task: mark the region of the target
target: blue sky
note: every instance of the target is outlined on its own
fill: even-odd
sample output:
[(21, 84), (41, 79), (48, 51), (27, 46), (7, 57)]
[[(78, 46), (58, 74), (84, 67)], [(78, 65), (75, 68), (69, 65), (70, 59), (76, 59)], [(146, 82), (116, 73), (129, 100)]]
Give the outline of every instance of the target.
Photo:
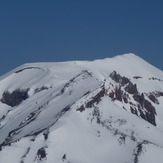
[(0, 5), (0, 76), (12, 69), (22, 64), (30, 62), (53, 62), (73, 60), (90, 60), (104, 58), (131, 52), (136, 54), (157, 67), (163, 70), (163, 0), (1, 0)]

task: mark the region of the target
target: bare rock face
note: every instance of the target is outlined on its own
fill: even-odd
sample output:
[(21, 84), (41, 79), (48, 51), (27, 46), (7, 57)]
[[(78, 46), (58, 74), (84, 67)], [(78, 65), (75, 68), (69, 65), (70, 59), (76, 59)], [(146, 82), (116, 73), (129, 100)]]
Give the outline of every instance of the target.
[(129, 82), (124, 89), (126, 90), (124, 91), (126, 91), (130, 94), (134, 94), (138, 93), (137, 87), (136, 84), (131, 83), (133, 82)]
[(27, 67), (16, 71), (15, 73), (19, 73), (25, 70), (33, 69), (37, 69), (40, 70), (42, 68), (36, 67)]
[(140, 116), (145, 120), (146, 120), (152, 124), (156, 126), (155, 117), (156, 113), (155, 108), (149, 101), (145, 99), (143, 92), (141, 95), (135, 94), (133, 96), (134, 100), (138, 102), (139, 106), (139, 108)]
[(148, 97), (153, 103), (158, 104), (159, 104), (159, 102), (155, 95), (151, 93), (148, 95)]
[(116, 87), (115, 90), (114, 94), (115, 92), (115, 99), (119, 101), (122, 101), (123, 91), (122, 92), (121, 87)]
[[(140, 94), (137, 89), (137, 85), (132, 83), (127, 77), (123, 77), (115, 71), (113, 71), (109, 76), (119, 85), (117, 86), (116, 84), (115, 89), (108, 93), (109, 96), (113, 101), (118, 100), (118, 101), (126, 103), (126, 104), (129, 103), (129, 95), (132, 95), (134, 101), (137, 103), (135, 107), (130, 101), (130, 112), (142, 118), (152, 124), (156, 126), (155, 117), (156, 113), (155, 108), (150, 101), (148, 101), (145, 97), (143, 93)], [(150, 94), (149, 93), (148, 97), (151, 101), (157, 104), (159, 103), (156, 97), (156, 95)], [(159, 92), (158, 94), (157, 92), (157, 96), (161, 96), (163, 94)]]
[(138, 110), (140, 113), (140, 117), (152, 124), (156, 126), (155, 117), (156, 113), (155, 108), (149, 101), (145, 99), (143, 92), (142, 94), (135, 94), (134, 93), (133, 98), (138, 104)]
[(9, 91), (5, 91), (2, 96), (2, 98), (0, 100), (1, 102), (6, 104), (12, 107), (17, 106), (23, 101), (27, 99), (29, 97), (28, 94), (28, 90), (30, 89), (21, 90), (23, 89), (18, 89), (14, 90), (14, 91), (10, 93)]
[[(114, 88), (116, 89), (112, 90), (113, 91), (108, 94), (108, 95), (113, 101), (118, 100), (118, 101), (122, 101), (122, 96), (121, 98), (122, 94), (120, 93), (122, 93), (120, 89), (116, 87)], [(118, 92), (119, 92), (119, 93), (118, 94)]]
[(135, 101), (136, 101), (143, 107), (144, 102), (145, 100), (143, 92), (141, 95), (137, 94), (134, 94), (133, 97)]
[(100, 91), (88, 101), (84, 104), (86, 105), (82, 105), (76, 110), (82, 112), (83, 111), (87, 108), (91, 108), (92, 107), (96, 104), (96, 105), (103, 99), (101, 98), (105, 96), (105, 91), (106, 91), (104, 86), (102, 86)]
[[(106, 90), (105, 86), (101, 87), (101, 91), (97, 94), (91, 99), (84, 104), (86, 105), (82, 105), (76, 110), (82, 112), (87, 108), (90, 108), (94, 106), (94, 104), (98, 104), (101, 100), (102, 97), (106, 95), (108, 96), (114, 101), (116, 100), (126, 104), (130, 105), (130, 109), (131, 113), (142, 118), (152, 124), (156, 126), (155, 117), (156, 113), (155, 108), (149, 100), (144, 97), (146, 96), (142, 93), (139, 93), (137, 87), (137, 85), (132, 83), (128, 78), (123, 76), (123, 77), (115, 71), (113, 71), (109, 76), (114, 82), (115, 80), (115, 84), (111, 84), (113, 89), (109, 90)], [(158, 102), (156, 97), (152, 94), (148, 95), (149, 99), (155, 103), (157, 103)], [(134, 105), (131, 101), (131, 95), (135, 102)], [(162, 95), (159, 91), (158, 95), (160, 96)]]
[(115, 71), (114, 71), (109, 75), (112, 79), (113, 80), (118, 83), (122, 86), (125, 86), (125, 91), (126, 91), (131, 94), (137, 93), (138, 91), (137, 92), (137, 88), (136, 84), (133, 84), (128, 78), (123, 76), (123, 77)]
[(125, 77), (123, 77), (115, 71), (113, 71), (109, 76), (116, 82), (121, 84), (123, 86), (128, 83), (131, 81), (127, 78)]
[(158, 91), (155, 93), (156, 97), (160, 97), (163, 96), (163, 92)]
[(39, 160), (40, 161), (45, 159), (46, 157), (46, 152), (44, 147), (43, 147), (39, 149), (38, 148), (37, 154), (37, 158), (36, 156), (37, 160)]

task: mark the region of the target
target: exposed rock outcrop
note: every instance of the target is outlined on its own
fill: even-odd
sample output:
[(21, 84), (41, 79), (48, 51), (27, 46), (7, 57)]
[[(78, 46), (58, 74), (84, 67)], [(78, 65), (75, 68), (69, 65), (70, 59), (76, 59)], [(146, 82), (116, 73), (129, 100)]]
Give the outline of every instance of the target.
[(158, 104), (159, 104), (159, 102), (155, 95), (153, 93), (149, 93), (151, 94), (147, 95), (148, 97), (153, 103)]
[(131, 81), (127, 78), (125, 77), (123, 77), (115, 71), (113, 71), (109, 76), (116, 82), (122, 85), (123, 86), (128, 83)]
[(1, 99), (0, 100), (1, 102), (6, 104), (12, 107), (17, 106), (23, 101), (27, 99), (29, 97), (28, 92), (29, 89), (23, 89), (25, 90), (21, 89), (18, 89), (14, 90), (14, 91), (10, 93), (9, 91), (5, 91), (3, 94)]
[(36, 158), (38, 158), (36, 159), (40, 161), (46, 158), (46, 152), (44, 147), (43, 147), (39, 149), (38, 149)]
[(38, 70), (42, 69), (38, 67), (25, 67), (27, 68), (23, 68), (21, 69), (16, 71), (15, 73), (19, 73), (25, 70), (34, 69), (40, 69)]
[[(113, 71), (109, 76), (118, 84), (112, 85), (114, 88), (112, 91), (108, 93), (109, 97), (114, 101), (117, 100), (121, 102), (130, 103), (130, 109), (131, 113), (135, 114), (135, 115), (139, 116), (150, 123), (156, 126), (155, 117), (156, 113), (155, 108), (151, 103), (151, 102), (146, 99), (145, 98), (144, 93), (140, 94), (137, 89), (137, 85), (132, 83), (127, 77), (123, 77), (115, 71)], [(159, 103), (156, 97), (154, 96), (161, 96), (163, 95), (162, 92), (157, 92), (157, 95), (151, 94), (148, 96), (151, 101), (157, 104)], [(130, 101), (129, 96), (130, 95), (132, 95), (133, 99), (136, 103), (137, 104), (134, 104)]]
[(137, 87), (136, 84), (134, 84), (130, 81), (126, 86), (124, 89), (126, 89), (124, 90), (130, 94), (134, 94), (138, 93)]

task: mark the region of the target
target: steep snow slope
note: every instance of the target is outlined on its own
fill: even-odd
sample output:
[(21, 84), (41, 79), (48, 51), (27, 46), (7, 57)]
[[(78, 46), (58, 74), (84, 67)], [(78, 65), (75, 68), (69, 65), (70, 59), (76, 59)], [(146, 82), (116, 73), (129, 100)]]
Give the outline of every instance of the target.
[(0, 78), (0, 162), (5, 163), (30, 163), (34, 162), (51, 163), (102, 163), (145, 163), (162, 162), (163, 144), (163, 72), (148, 63), (134, 54), (127, 54), (101, 60), (89, 61), (76, 61), (56, 63), (36, 63), (26, 64), (19, 67)]

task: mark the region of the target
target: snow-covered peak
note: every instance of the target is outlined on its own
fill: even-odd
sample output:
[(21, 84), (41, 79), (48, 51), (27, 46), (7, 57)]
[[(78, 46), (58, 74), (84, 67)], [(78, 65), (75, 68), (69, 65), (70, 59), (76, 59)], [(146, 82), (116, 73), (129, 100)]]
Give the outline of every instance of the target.
[(163, 142), (162, 138), (163, 134), (163, 72), (148, 63), (134, 54), (131, 53), (109, 58), (91, 61), (74, 61), (62, 62), (40, 63), (27, 63), (13, 70), (0, 78), (0, 162), (5, 163), (32, 163), (36, 163), (40, 162), (45, 163), (106, 163), (111, 162), (122, 163), (145, 163), (162, 162)]

